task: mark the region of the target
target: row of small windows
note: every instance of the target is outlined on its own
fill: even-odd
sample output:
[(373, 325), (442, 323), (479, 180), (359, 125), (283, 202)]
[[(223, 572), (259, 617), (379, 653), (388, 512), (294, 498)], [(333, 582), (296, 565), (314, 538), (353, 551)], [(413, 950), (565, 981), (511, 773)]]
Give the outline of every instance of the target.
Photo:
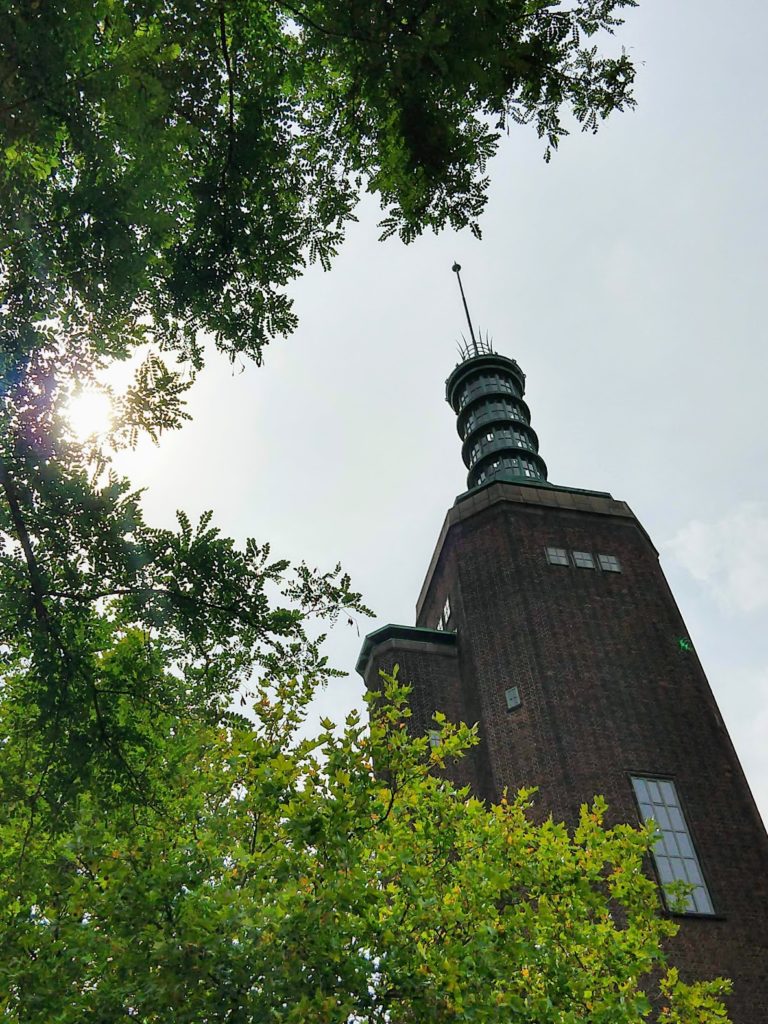
[(569, 567), (573, 565), (578, 568), (591, 569), (599, 568), (606, 572), (622, 572), (619, 560), (615, 555), (598, 553), (596, 563), (594, 553), (582, 551), (568, 551), (564, 548), (554, 547), (546, 547), (547, 561), (553, 565), (560, 565)]
[[(645, 822), (652, 820), (657, 827), (656, 840), (653, 849), (653, 858), (668, 908), (677, 912), (710, 915), (714, 913), (711, 900), (673, 781), (647, 777), (632, 777), (632, 783), (642, 818)], [(675, 883), (686, 882), (690, 890), (685, 896), (679, 896), (675, 890)]]
[(536, 450), (534, 443), (530, 437), (522, 432), (511, 427), (496, 427), (486, 432), (473, 446), (470, 452), (470, 465), (474, 464), (486, 443), (498, 440), (508, 440), (513, 442), (514, 444), (532, 451)]
[(530, 460), (523, 457), (519, 458), (504, 456), (495, 459), (486, 465), (478, 475), (477, 482), (479, 484), (493, 477), (498, 470), (508, 470), (514, 474), (541, 480), (542, 476), (537, 465)]
[(465, 387), (459, 399), (459, 410), (463, 409), (474, 393), (489, 385), (493, 385), (498, 390), (517, 396), (519, 395), (519, 388), (515, 386), (512, 380), (506, 376), (496, 373), (482, 374), (472, 379)]
[(469, 435), (482, 419), (487, 419), (490, 415), (520, 420), (524, 422), (529, 421), (522, 406), (504, 399), (490, 399), (481, 403), (469, 412), (464, 424), (464, 439)]

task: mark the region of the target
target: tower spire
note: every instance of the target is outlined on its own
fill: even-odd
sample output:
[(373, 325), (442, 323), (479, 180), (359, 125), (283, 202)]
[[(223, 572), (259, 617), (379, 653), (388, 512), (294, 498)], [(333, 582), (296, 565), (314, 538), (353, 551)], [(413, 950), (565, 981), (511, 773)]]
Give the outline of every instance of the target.
[(466, 316), (472, 342), (474, 355), (479, 355), (479, 352), (469, 311), (460, 275), (461, 267), (456, 261), (451, 268), (456, 274), (458, 281), (462, 300)]
[(530, 423), (530, 412), (524, 400), (525, 376), (516, 361), (494, 352), (489, 338), (478, 340), (474, 332), (460, 276), (461, 266), (455, 262), (452, 268), (457, 276), (471, 337), (471, 346), (460, 347), (460, 361), (446, 381), (446, 399), (457, 415), (457, 429), (462, 441), (462, 458), (468, 470), (467, 483), (469, 489), (493, 480), (506, 480), (518, 483), (533, 483), (539, 486), (547, 484), (547, 466), (538, 451), (538, 438)]

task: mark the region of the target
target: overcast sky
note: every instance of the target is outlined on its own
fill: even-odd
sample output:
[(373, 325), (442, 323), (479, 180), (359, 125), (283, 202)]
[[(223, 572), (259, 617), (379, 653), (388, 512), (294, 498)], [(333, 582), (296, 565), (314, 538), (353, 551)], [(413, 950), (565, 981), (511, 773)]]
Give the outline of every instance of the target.
[[(766, 477), (766, 182), (767, 6), (755, 0), (727, 5), (706, 0), (642, 0), (617, 39), (639, 61), (638, 110), (612, 118), (596, 136), (572, 136), (547, 167), (533, 129), (515, 128), (491, 168), (493, 185), (480, 243), (467, 233), (425, 237), (411, 246), (377, 242), (377, 209), (368, 201), (330, 274), (313, 268), (294, 290), (300, 330), (266, 352), (266, 366), (233, 369), (218, 359), (194, 387), (193, 424), (120, 460), (136, 482), (146, 485), (148, 519), (169, 524), (177, 506), (194, 515), (213, 507), (220, 528), (238, 538), (270, 539), (275, 554), (329, 567), (340, 560), (377, 614), (362, 633), (390, 621), (412, 623), (416, 598), (446, 511), (466, 485), (454, 417), (444, 400), (444, 381), (453, 366), (464, 319), (450, 264), (460, 261), (474, 320), (527, 372), (527, 398), (552, 483), (609, 491), (629, 503), (653, 538), (764, 817), (768, 818), (768, 488)], [(360, 700), (361, 682), (353, 671), (361, 640), (351, 628), (338, 626), (328, 645), (334, 661), (351, 672), (322, 697), (323, 711), (339, 718)]]

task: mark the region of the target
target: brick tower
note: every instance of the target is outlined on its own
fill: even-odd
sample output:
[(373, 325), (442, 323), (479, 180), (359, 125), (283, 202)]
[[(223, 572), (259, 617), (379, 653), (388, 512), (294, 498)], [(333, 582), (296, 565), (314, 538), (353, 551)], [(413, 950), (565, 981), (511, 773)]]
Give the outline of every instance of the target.
[(768, 1020), (768, 838), (738, 759), (649, 537), (627, 504), (606, 493), (550, 484), (524, 397), (525, 377), (517, 364), (474, 339), (447, 380), (445, 397), (455, 412), (470, 489), (458, 497), (446, 517), (417, 602), (415, 626), (387, 625), (366, 637), (357, 667), (369, 688), (378, 688), (379, 672), (400, 664), (400, 677), (412, 684), (413, 729), (423, 734), (431, 729), (434, 710), (479, 726), (481, 743), (458, 768), (457, 779), (487, 800), (498, 800), (505, 787), (537, 786), (536, 814), (575, 823), (580, 805), (599, 793), (607, 798), (612, 822), (654, 818), (662, 831), (652, 859), (662, 898), (666, 884), (682, 878), (695, 885), (669, 953), (685, 978), (732, 977), (735, 993), (727, 1000), (734, 1024), (765, 1024)]

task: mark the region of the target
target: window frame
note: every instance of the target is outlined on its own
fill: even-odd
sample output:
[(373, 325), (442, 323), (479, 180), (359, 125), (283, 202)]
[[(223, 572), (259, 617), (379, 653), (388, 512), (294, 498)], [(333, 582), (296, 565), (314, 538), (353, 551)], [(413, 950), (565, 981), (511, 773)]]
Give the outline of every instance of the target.
[[(571, 555), (575, 568), (594, 570), (597, 568), (594, 555), (592, 551), (571, 550)], [(589, 564), (584, 564), (579, 561), (579, 556), (583, 556), (589, 559)]]
[[(671, 776), (629, 772), (628, 776), (639, 820), (645, 825), (652, 817), (656, 824), (658, 838), (650, 852), (654, 872), (667, 912), (675, 917), (716, 918), (720, 916), (716, 912), (711, 892), (692, 831), (675, 781)], [(682, 909), (679, 905), (674, 906), (665, 888), (676, 881), (685, 881), (696, 887), (687, 897), (689, 909)], [(641, 782), (648, 789), (647, 784), (651, 783), (658, 787), (661, 797), (661, 803), (655, 800), (649, 789), (650, 801), (642, 801), (635, 782)], [(692, 862), (701, 881), (695, 882), (687, 877), (681, 878), (675, 875), (674, 864), (679, 861), (685, 874), (687, 860)], [(663, 810), (670, 823), (669, 827), (652, 814), (646, 819), (643, 810), (643, 803), (651, 809)], [(698, 910), (695, 893), (702, 889), (710, 910)], [(673, 876), (671, 882), (664, 880), (662, 867), (657, 857), (661, 857), (669, 863), (669, 871)], [(680, 851), (678, 835), (684, 836), (690, 851), (690, 855)], [(678, 853), (672, 854), (668, 851), (666, 833), (672, 833), (674, 846)], [(682, 825), (677, 825), (665, 812), (675, 809)], [(671, 787), (674, 803), (668, 801), (661, 784)], [(662, 852), (657, 853), (660, 842)]]
[[(560, 566), (569, 568), (571, 563), (569, 558), (567, 549), (554, 546), (545, 546), (545, 555), (548, 564)], [(555, 560), (551, 557), (550, 552), (562, 552), (564, 559), (563, 561)]]
[[(511, 713), (519, 709), (522, 705), (519, 687), (515, 685), (505, 689), (505, 694), (506, 708), (508, 713)], [(517, 702), (511, 703), (510, 700), (510, 694), (514, 693), (515, 697), (512, 699)]]
[[(603, 553), (597, 553), (597, 559), (600, 570), (604, 572), (621, 573), (623, 570), (619, 558), (615, 555)], [(603, 560), (611, 560), (612, 564), (606, 565)]]

